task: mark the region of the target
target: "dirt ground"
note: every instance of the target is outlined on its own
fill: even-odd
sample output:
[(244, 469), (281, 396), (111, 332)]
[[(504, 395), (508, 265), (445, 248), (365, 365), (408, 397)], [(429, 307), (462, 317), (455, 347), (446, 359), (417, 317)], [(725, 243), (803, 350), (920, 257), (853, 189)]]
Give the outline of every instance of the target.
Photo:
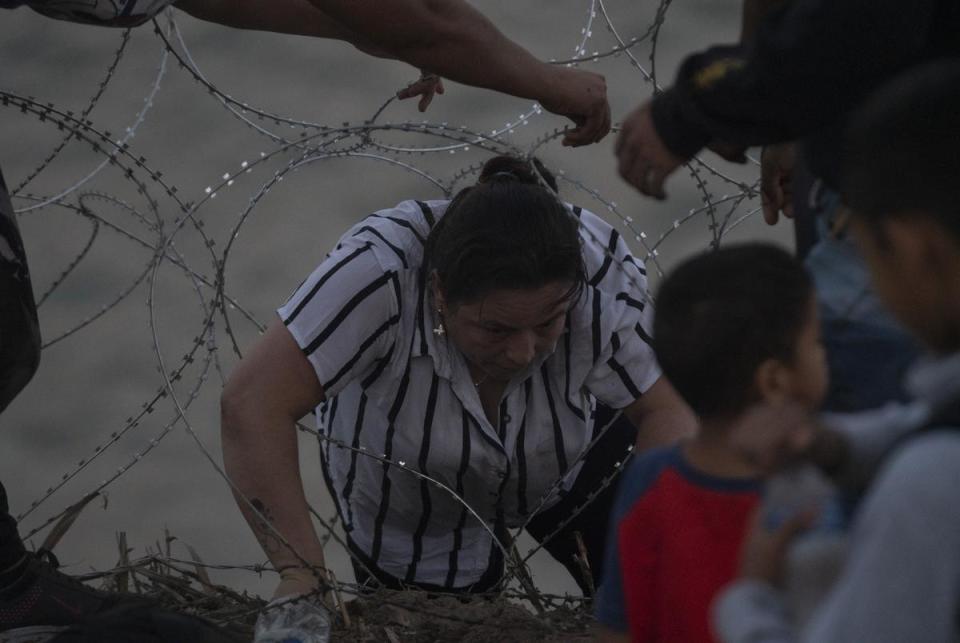
[(493, 641), (508, 643), (589, 641), (590, 614), (582, 607), (569, 605), (548, 609), (540, 617), (524, 607), (506, 598), (461, 598), (446, 596), (432, 597), (420, 592), (390, 592), (349, 602), (350, 627), (339, 626), (334, 634), (334, 640), (355, 641), (360, 643), (388, 641), (392, 643), (479, 643)]

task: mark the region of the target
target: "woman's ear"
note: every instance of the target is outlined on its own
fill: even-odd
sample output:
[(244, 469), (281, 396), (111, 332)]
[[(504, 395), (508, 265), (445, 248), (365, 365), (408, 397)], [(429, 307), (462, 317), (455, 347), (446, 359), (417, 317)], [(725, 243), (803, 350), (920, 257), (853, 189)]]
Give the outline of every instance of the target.
[(755, 389), (763, 401), (769, 403), (781, 403), (790, 397), (792, 390), (792, 372), (782, 361), (772, 358), (763, 361), (755, 371), (754, 380)]

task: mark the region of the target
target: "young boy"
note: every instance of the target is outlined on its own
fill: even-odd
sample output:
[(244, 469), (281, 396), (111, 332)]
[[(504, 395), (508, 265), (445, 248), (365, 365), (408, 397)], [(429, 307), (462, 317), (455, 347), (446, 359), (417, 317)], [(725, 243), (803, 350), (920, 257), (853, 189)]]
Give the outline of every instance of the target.
[[(739, 580), (721, 594), (715, 609), (718, 632), (726, 642), (774, 643), (787, 642), (837, 643), (854, 641), (946, 643), (960, 639), (960, 515), (957, 494), (960, 484), (960, 151), (960, 64), (955, 60), (916, 70), (880, 91), (851, 120), (846, 157), (845, 199), (853, 211), (852, 229), (869, 266), (878, 293), (893, 312), (933, 353), (915, 366), (906, 383), (915, 398), (912, 426), (916, 433), (899, 443), (886, 458), (856, 515), (847, 559), (839, 580), (802, 633), (795, 632), (788, 619), (774, 573), (795, 530), (791, 524), (772, 534), (756, 528), (747, 546)], [(863, 445), (851, 440), (846, 459), (862, 456)], [(781, 423), (770, 426), (772, 433), (786, 435), (795, 430)]]
[(739, 551), (748, 520), (759, 501), (761, 471), (726, 441), (729, 432), (747, 410), (757, 402), (794, 401), (814, 411), (825, 393), (827, 374), (811, 282), (801, 265), (784, 251), (768, 245), (750, 244), (723, 248), (688, 260), (665, 279), (659, 292), (654, 327), (654, 349), (664, 373), (701, 420), (699, 435), (679, 445), (649, 451), (638, 456), (622, 481), (614, 511), (603, 584), (597, 599), (596, 615), (603, 627), (602, 641), (712, 642), (707, 611), (715, 593), (735, 576)]

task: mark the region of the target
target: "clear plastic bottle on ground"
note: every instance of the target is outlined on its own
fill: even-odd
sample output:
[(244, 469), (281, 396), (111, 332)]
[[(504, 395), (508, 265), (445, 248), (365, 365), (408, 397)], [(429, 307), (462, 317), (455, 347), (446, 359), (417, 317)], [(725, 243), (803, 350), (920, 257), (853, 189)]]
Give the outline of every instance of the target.
[(331, 616), (328, 609), (311, 598), (299, 597), (282, 597), (271, 602), (260, 613), (255, 628), (254, 643), (329, 643), (331, 630)]

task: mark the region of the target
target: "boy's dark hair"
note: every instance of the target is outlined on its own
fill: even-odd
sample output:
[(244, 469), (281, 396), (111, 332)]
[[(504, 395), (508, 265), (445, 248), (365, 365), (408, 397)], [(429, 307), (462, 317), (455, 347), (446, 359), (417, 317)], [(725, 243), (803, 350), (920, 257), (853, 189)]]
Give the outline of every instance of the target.
[(932, 63), (910, 71), (881, 88), (853, 116), (847, 133), (843, 193), (847, 204), (876, 231), (880, 231), (879, 223), (888, 217), (916, 214), (932, 217), (960, 242), (960, 146), (960, 61)]
[(746, 409), (757, 397), (754, 384), (756, 370), (767, 359), (777, 359), (789, 364), (794, 360), (796, 340), (809, 315), (808, 308), (812, 293), (811, 281), (801, 264), (785, 251), (769, 244), (751, 243), (725, 247), (699, 255), (681, 264), (664, 279), (657, 295), (653, 342), (655, 352), (664, 374), (694, 411), (702, 418), (730, 417)]
[(554, 282), (569, 281), (572, 285), (567, 297), (576, 297), (586, 281), (577, 221), (558, 198), (556, 180), (539, 161), (498, 155), (484, 165), (477, 184), (460, 191), (449, 205), (446, 212), (431, 231), (426, 242), (423, 269), (424, 277), (436, 273), (448, 304), (453, 305), (475, 300), (497, 289), (535, 289)]

